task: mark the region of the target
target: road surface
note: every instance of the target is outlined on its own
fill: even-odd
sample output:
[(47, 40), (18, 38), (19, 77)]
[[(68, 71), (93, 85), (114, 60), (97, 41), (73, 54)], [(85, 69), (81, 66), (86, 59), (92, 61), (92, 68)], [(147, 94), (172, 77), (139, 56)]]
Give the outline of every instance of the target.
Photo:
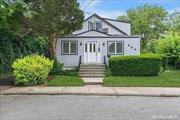
[(0, 95), (0, 120), (180, 120), (180, 97), (146, 97), (124, 96), (117, 97), (113, 96), (60, 96), (32, 95), (8, 96)]

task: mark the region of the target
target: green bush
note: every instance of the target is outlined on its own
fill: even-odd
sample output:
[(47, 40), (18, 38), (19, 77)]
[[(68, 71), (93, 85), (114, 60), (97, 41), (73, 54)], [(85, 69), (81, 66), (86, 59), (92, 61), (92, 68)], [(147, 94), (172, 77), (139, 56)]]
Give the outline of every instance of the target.
[(11, 67), (14, 60), (15, 60), (22, 57), (33, 54), (44, 54), (48, 49), (48, 43), (46, 38), (41, 37), (34, 35), (30, 33), (26, 35), (22, 36), (14, 34), (16, 33), (11, 32), (8, 30), (4, 29), (0, 29), (0, 73), (11, 73), (12, 71), (12, 67)]
[(106, 71), (106, 76), (112, 76), (112, 73), (110, 68), (107, 68)]
[(176, 69), (180, 69), (180, 56), (176, 61), (175, 63)]
[(154, 54), (142, 54), (144, 55), (136, 56), (119, 56), (110, 58), (109, 62), (113, 77), (114, 76), (153, 76), (158, 75), (161, 69), (162, 65), (162, 57), (160, 55)]
[(79, 74), (77, 70), (78, 69), (68, 69), (63, 71), (63, 75), (68, 76), (78, 76)]
[(46, 82), (46, 79), (53, 65), (53, 61), (49, 60), (50, 59), (43, 57), (45, 56), (34, 55), (30, 55), (32, 56), (27, 56), (21, 59), (17, 59), (13, 64), (12, 67), (14, 70), (13, 69), (13, 74), (15, 77), (15, 83), (16, 85), (20, 85), (24, 86), (31, 85), (41, 84)]
[[(161, 38), (157, 41), (160, 41), (157, 43), (156, 52), (161, 54), (165, 54), (167, 56), (171, 56), (169, 57), (173, 56), (172, 57), (176, 56), (176, 57), (180, 55), (180, 35), (177, 33), (173, 32), (169, 32), (165, 37), (166, 38)], [(173, 58), (172, 59), (173, 61)]]
[(55, 59), (53, 64), (53, 68), (51, 70), (49, 74), (52, 75), (59, 75), (63, 74), (63, 63), (60, 63), (56, 60), (58, 59)]

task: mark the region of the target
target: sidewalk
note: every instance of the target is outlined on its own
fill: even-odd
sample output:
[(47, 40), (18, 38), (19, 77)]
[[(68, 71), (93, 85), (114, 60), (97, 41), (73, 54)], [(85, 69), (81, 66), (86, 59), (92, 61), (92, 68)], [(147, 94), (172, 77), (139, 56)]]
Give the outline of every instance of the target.
[(103, 87), (100, 85), (85, 85), (87, 86), (79, 87), (16, 87), (10, 88), (6, 90), (0, 91), (0, 95), (96, 95), (115, 96), (158, 96), (163, 97), (161, 96), (168, 97), (180, 97), (180, 88), (175, 88), (157, 87)]

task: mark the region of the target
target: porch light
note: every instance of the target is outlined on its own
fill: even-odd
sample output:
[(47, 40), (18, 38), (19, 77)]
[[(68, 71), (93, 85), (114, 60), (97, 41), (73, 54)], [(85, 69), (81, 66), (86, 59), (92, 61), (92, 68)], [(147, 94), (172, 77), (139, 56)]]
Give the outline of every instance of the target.
[(82, 46), (82, 42), (80, 42), (80, 46)]

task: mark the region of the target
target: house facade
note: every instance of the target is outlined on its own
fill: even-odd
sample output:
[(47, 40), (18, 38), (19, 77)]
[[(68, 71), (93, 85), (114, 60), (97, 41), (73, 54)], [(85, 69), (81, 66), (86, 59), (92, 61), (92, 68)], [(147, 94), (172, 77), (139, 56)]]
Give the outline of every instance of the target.
[(140, 36), (136, 35), (131, 35), (131, 23), (115, 20), (101, 17), (96, 14), (93, 14), (93, 15), (84, 20), (82, 29), (76, 31), (71, 35), (61, 38), (57, 38), (57, 45), (56, 49), (57, 59), (60, 62), (64, 63), (65, 68), (66, 67), (75, 67), (79, 65), (80, 63), (83, 64), (108, 64), (108, 58), (110, 57), (122, 55), (139, 55), (140, 53)]

